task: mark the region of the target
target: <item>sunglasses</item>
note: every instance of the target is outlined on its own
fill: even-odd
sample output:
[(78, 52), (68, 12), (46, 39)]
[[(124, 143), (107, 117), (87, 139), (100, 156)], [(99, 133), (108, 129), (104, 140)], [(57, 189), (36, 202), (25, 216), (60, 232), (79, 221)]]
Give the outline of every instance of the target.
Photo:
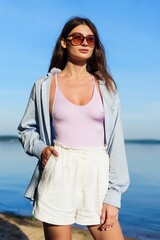
[[(74, 46), (78, 46), (82, 44), (84, 40), (85, 38), (87, 42), (90, 47), (94, 47), (95, 45), (95, 43), (96, 39), (94, 35), (89, 35), (85, 37), (80, 33), (76, 32), (70, 35), (68, 35), (67, 40), (71, 42), (70, 43)], [(68, 37), (73, 37), (70, 39), (68, 39)]]

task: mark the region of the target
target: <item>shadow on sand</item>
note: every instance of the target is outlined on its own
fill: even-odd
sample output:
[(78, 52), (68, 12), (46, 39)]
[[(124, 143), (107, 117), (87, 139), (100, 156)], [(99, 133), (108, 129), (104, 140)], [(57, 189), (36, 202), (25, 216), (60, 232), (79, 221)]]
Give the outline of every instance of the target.
[(15, 225), (10, 223), (7, 221), (1, 218), (0, 219), (0, 240), (29, 240), (29, 238), (22, 232), (20, 228)]

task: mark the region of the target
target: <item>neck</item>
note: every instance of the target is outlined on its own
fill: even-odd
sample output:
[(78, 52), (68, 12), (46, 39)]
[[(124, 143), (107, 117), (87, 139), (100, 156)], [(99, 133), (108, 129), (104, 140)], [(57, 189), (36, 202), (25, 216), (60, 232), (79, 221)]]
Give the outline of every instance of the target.
[(87, 66), (86, 62), (84, 63), (77, 63), (79, 64), (74, 63), (70, 62), (72, 61), (68, 61), (63, 71), (64, 74), (69, 76), (72, 77), (78, 77), (87, 76), (91, 75), (87, 72), (86, 68), (86, 64)]

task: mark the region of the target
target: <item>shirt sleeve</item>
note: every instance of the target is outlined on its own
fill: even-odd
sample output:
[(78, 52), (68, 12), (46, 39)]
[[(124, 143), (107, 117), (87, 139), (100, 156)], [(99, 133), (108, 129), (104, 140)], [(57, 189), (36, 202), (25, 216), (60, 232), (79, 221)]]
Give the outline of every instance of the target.
[(18, 127), (18, 137), (24, 149), (24, 150), (28, 155), (37, 157), (39, 160), (41, 157), (41, 153), (43, 149), (43, 148), (47, 146), (40, 138), (39, 129), (38, 115), (37, 111), (36, 98), (35, 83), (30, 94), (29, 100), (23, 117)]
[(114, 126), (114, 129), (112, 134), (110, 146), (108, 151), (110, 160), (109, 169), (109, 187), (106, 195), (104, 201), (104, 203), (106, 203), (119, 208), (121, 207), (121, 194), (126, 191), (128, 187), (130, 182), (128, 170), (128, 166), (126, 156), (124, 140), (122, 127), (120, 113), (120, 105), (118, 102), (118, 107), (116, 119)]

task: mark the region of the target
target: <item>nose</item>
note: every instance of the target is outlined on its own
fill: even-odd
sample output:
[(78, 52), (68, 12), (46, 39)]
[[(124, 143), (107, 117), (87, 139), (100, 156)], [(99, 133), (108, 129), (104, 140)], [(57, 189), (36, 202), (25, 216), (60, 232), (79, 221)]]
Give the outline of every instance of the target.
[(86, 39), (85, 37), (81, 45), (83, 46), (87, 46), (88, 44)]

